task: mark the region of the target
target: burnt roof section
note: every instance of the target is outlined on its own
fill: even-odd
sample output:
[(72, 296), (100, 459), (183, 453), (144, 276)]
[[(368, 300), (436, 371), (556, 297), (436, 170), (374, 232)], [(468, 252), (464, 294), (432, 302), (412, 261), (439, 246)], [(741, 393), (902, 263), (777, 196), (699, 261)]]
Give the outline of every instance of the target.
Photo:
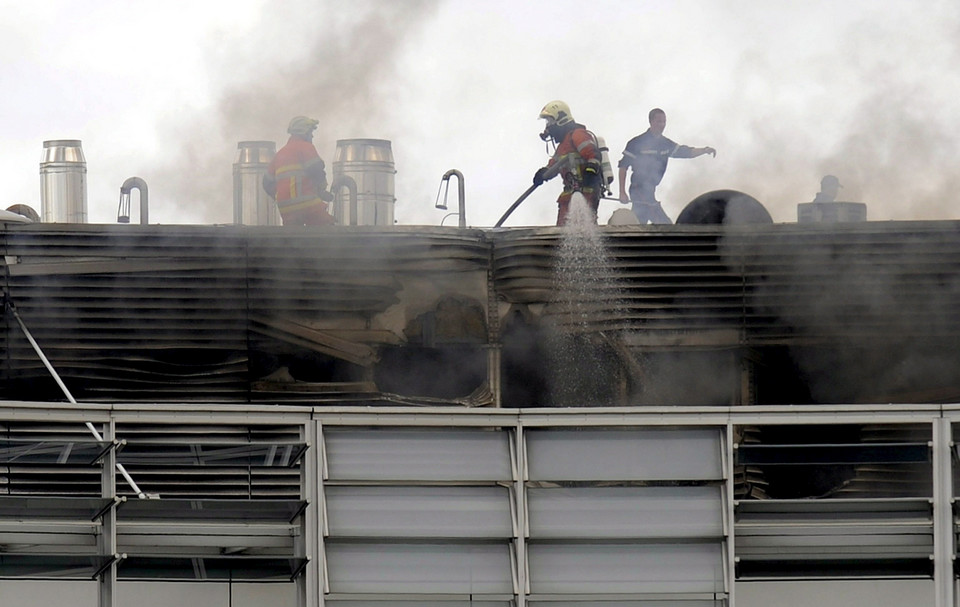
[[(509, 305), (535, 309), (540, 318), (572, 332), (615, 333), (633, 351), (697, 348), (897, 348), (906, 343), (934, 349), (960, 337), (960, 223), (951, 221), (737, 226), (600, 227), (600, 253), (578, 257), (575, 274), (601, 278), (581, 286), (579, 320), (571, 324), (558, 310), (558, 260), (571, 235), (560, 228), (479, 230), (421, 227), (294, 228), (229, 226), (4, 225), (0, 232), (4, 263), (3, 291), (71, 390), (87, 401), (302, 401), (371, 402), (380, 398), (373, 373), (382, 349), (405, 346), (404, 322), (422, 315), (428, 303), (451, 293), (481, 302), (488, 314), (490, 343), (497, 343), (500, 318)], [(4, 398), (31, 400), (58, 399), (60, 394), (9, 312), (0, 333)], [(260, 383), (252, 368), (261, 351), (281, 355), (297, 348), (360, 370), (350, 377), (278, 391)]]

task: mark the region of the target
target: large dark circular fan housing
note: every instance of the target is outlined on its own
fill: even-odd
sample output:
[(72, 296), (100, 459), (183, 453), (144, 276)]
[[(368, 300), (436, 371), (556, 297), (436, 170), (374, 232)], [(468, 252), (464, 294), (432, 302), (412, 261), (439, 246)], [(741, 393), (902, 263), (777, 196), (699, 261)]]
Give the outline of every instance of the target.
[(683, 210), (677, 218), (676, 224), (691, 224), (704, 225), (717, 224), (730, 225), (753, 224), (773, 224), (773, 219), (763, 205), (754, 198), (744, 193), (733, 190), (717, 190), (702, 194), (691, 201)]

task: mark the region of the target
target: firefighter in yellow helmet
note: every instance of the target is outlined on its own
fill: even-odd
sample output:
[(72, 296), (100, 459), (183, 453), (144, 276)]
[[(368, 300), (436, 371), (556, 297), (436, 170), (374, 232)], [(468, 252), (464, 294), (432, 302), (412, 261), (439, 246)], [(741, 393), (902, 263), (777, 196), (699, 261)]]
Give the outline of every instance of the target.
[(545, 131), (540, 135), (543, 140), (552, 139), (556, 146), (555, 152), (546, 165), (537, 171), (532, 180), (536, 186), (560, 174), (563, 181), (563, 190), (557, 200), (558, 206), (557, 226), (561, 226), (567, 224), (572, 196), (576, 192), (580, 192), (584, 197), (592, 214), (593, 223), (596, 224), (599, 201), (602, 194), (601, 171), (601, 152), (594, 137), (589, 133), (583, 125), (576, 123), (567, 104), (559, 99), (545, 105), (540, 113), (539, 118), (546, 121)]
[(333, 200), (333, 195), (327, 189), (325, 166), (312, 142), (313, 134), (318, 125), (318, 121), (304, 116), (297, 116), (290, 121), (287, 131), (290, 135), (288, 142), (278, 151), (269, 165), (263, 179), (264, 190), (275, 198), (284, 225), (330, 225), (336, 221), (327, 209), (327, 202)]

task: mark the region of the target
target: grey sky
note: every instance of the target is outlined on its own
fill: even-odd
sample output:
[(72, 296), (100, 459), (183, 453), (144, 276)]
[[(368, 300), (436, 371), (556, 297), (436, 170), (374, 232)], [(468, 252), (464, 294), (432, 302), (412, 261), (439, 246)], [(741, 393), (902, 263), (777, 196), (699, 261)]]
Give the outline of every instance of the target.
[[(952, 197), (960, 188), (960, 71), (960, 6), (954, 1), (798, 1), (720, 0), (556, 2), (371, 0), (260, 2), (76, 2), (61, 0), (31, 4), (0, 0), (0, 172), (5, 194), (0, 206), (26, 202), (39, 210), (39, 162), (44, 139), (82, 139), (87, 160), (90, 221), (114, 222), (121, 182), (136, 174), (148, 182), (153, 223), (227, 223), (232, 221), (231, 172), (237, 141), (264, 139), (283, 145), (287, 120), (298, 113), (321, 120), (315, 143), (329, 165), (338, 139), (368, 137), (392, 140), (395, 162), (398, 223), (438, 225), (444, 213), (432, 207), (442, 174), (452, 167), (465, 173), (468, 224), (489, 227), (530, 184), (533, 172), (547, 160), (537, 113), (546, 102), (559, 97), (570, 105), (576, 119), (607, 139), (614, 164), (628, 139), (646, 129), (646, 112), (657, 105), (668, 113), (666, 135), (680, 143), (717, 147), (718, 156), (672, 161), (658, 194), (673, 219), (693, 197), (713, 189), (739, 189), (762, 201), (777, 221), (796, 221), (796, 203), (813, 200), (823, 173), (835, 173), (844, 185), (840, 199), (867, 202), (870, 219), (957, 219)], [(506, 225), (552, 225), (559, 183), (547, 182), (519, 208)], [(621, 205), (607, 200), (601, 205), (601, 222)]]

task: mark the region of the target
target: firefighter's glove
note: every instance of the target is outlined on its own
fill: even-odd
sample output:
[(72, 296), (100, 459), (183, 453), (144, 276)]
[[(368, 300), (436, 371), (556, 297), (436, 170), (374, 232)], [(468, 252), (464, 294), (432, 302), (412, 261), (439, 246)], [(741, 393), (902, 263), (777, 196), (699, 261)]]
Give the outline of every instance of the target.
[(334, 193), (324, 190), (319, 194), (320, 199), (324, 201), (329, 202), (333, 201), (335, 198)]
[(533, 178), (533, 182), (534, 186), (539, 186), (543, 184), (545, 180), (545, 174), (547, 170), (547, 167), (543, 167), (538, 169), (535, 174)]
[(601, 180), (599, 171), (597, 166), (591, 164), (584, 167), (582, 184), (584, 189), (592, 189), (594, 190), (599, 189)]

